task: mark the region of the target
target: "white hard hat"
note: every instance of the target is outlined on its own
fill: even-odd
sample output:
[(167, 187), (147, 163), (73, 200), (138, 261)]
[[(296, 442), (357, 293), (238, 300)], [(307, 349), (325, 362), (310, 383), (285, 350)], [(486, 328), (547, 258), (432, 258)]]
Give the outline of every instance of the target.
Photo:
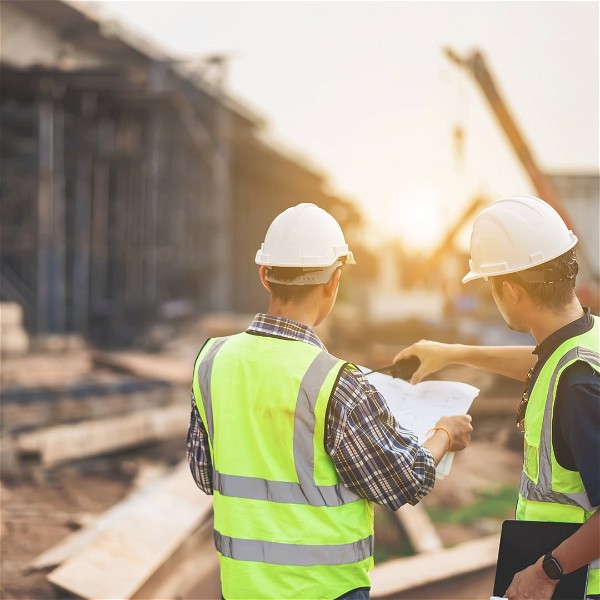
[(335, 219), (324, 210), (311, 203), (303, 203), (286, 210), (275, 218), (267, 231), (264, 242), (256, 255), (255, 263), (269, 267), (288, 267), (303, 268), (305, 274), (291, 281), (279, 281), (267, 275), (267, 281), (297, 285), (323, 283), (328, 281), (336, 268), (344, 264), (356, 264), (353, 256), (347, 245), (341, 228)]
[(504, 198), (494, 202), (480, 213), (474, 223), (471, 237), (470, 250), (471, 258), (469, 262), (470, 271), (462, 280), (463, 284), (475, 279), (518, 272), (540, 265), (560, 256), (575, 246), (578, 240), (559, 215), (551, 206), (542, 200), (532, 196), (522, 195)]

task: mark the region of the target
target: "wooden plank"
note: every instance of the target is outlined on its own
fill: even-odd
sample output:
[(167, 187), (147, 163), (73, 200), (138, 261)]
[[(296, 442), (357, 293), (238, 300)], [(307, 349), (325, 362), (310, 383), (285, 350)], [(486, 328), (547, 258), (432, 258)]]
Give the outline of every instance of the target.
[[(147, 600), (153, 598), (200, 598), (217, 600), (221, 598), (220, 589), (219, 564), (217, 554), (214, 546), (213, 519), (209, 518), (200, 528), (192, 533), (183, 543), (152, 575), (146, 583), (131, 598), (138, 600)], [(198, 595), (198, 590), (202, 590), (202, 595)]]
[(43, 552), (29, 563), (28, 569), (33, 571), (46, 569), (57, 566), (84, 549), (94, 541), (98, 535), (111, 527), (115, 521), (119, 519), (121, 514), (129, 509), (129, 503), (138, 501), (137, 498), (147, 494), (153, 485), (171, 473), (171, 469), (167, 469), (164, 465), (142, 465), (135, 477), (132, 490), (125, 498), (102, 514), (96, 515), (85, 513), (84, 522), (81, 522), (81, 515), (75, 517), (80, 523), (81, 528), (63, 538), (53, 546)]
[(29, 337), (21, 325), (8, 325), (2, 324), (0, 331), (0, 353), (3, 355), (18, 357), (27, 353), (30, 343)]
[(193, 364), (187, 361), (168, 356), (154, 355), (137, 352), (117, 352), (113, 353), (94, 351), (91, 354), (93, 362), (98, 365), (112, 368), (118, 371), (130, 373), (142, 378), (167, 381), (173, 383), (191, 385), (193, 373)]
[(41, 463), (48, 466), (71, 460), (98, 455), (156, 440), (173, 438), (184, 435), (189, 421), (189, 408), (187, 404), (140, 411), (126, 415), (98, 420), (88, 420), (78, 423), (55, 426), (18, 435), (16, 439), (17, 451), (22, 454), (39, 454)]
[(183, 461), (168, 476), (110, 510), (108, 517), (109, 522), (86, 547), (78, 551), (48, 576), (48, 580), (54, 585), (82, 598), (132, 598), (152, 576), (196, 530), (212, 510), (212, 498), (203, 494), (196, 486), (190, 474), (187, 462)]
[(21, 326), (23, 322), (23, 309), (17, 302), (0, 302), (0, 325), (3, 331), (4, 326)]
[(399, 510), (394, 513), (402, 528), (408, 537), (412, 546), (417, 553), (432, 552), (443, 548), (442, 541), (437, 532), (434, 525), (426, 511), (421, 504), (413, 505), (408, 505), (402, 506)]
[(497, 533), (489, 536), (464, 543), (451, 548), (405, 558), (389, 561), (378, 566), (371, 572), (371, 598), (395, 597), (399, 594), (421, 586), (432, 584), (450, 578), (471, 573), (491, 567), (496, 564), (499, 539)]

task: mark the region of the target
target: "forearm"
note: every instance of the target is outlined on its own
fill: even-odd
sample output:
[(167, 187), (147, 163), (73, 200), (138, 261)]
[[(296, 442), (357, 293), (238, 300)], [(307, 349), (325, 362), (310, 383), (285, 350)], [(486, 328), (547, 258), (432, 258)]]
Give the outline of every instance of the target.
[(438, 430), (427, 440), (423, 443), (423, 447), (430, 451), (435, 464), (437, 466), (442, 458), (449, 450), (449, 440), (448, 436), (444, 431)]
[(537, 360), (537, 356), (532, 354), (534, 346), (474, 346), (458, 344), (453, 344), (448, 346), (448, 364), (460, 364), (496, 373), (520, 381), (525, 381), (528, 372)]
[[(432, 489), (435, 482), (435, 465), (430, 451), (419, 446), (413, 433), (402, 429), (391, 414), (384, 399), (362, 374), (345, 369), (331, 398), (326, 425), (326, 449), (333, 461), (339, 476), (346, 486), (360, 496), (393, 510), (404, 504), (415, 504)], [(438, 436), (443, 440), (444, 433)]]
[(525, 381), (527, 374), (538, 358), (532, 354), (534, 348), (530, 346), (479, 346), (441, 343), (427, 340), (422, 340), (398, 352), (394, 359), (394, 363), (412, 357), (417, 357), (420, 363), (418, 368), (413, 374), (410, 381), (415, 384), (427, 376), (451, 364), (459, 364), (493, 372), (521, 381)]
[(596, 511), (594, 515), (583, 524), (577, 532), (568, 538), (557, 547), (552, 553), (563, 569), (564, 573), (569, 573), (587, 564), (600, 556), (600, 512)]

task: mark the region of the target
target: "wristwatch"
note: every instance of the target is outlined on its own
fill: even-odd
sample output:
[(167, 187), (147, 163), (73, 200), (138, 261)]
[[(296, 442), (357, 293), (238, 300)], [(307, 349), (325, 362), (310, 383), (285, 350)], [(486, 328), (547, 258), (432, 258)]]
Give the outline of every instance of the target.
[(551, 552), (545, 553), (542, 563), (542, 567), (546, 574), (550, 579), (556, 580), (560, 580), (563, 575), (563, 570), (559, 562), (553, 557)]

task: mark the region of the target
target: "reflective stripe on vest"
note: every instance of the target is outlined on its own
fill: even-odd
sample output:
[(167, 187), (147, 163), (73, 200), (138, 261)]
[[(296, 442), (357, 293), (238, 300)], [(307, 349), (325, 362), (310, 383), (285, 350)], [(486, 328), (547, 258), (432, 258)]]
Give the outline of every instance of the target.
[(223, 474), (213, 469), (213, 488), (223, 495), (241, 498), (264, 500), (281, 503), (294, 504), (309, 504), (315, 506), (337, 506), (356, 501), (359, 497), (343, 485), (323, 486), (315, 486), (314, 484), (274, 481), (251, 477)]
[[(314, 404), (325, 379), (338, 360), (323, 350), (313, 361), (303, 379), (298, 394), (294, 419), (294, 457), (299, 483), (272, 481), (258, 478), (223, 474), (214, 469), (213, 474), (214, 489), (227, 496), (296, 504), (309, 504), (315, 506), (337, 506), (360, 500), (358, 496), (344, 485), (324, 486), (314, 486), (314, 453), (313, 442), (315, 426)], [(214, 358), (227, 338), (218, 338), (210, 348), (205, 357), (198, 366), (198, 379), (207, 420), (208, 435), (212, 445), (213, 441), (212, 401), (210, 384)]]
[(210, 384), (214, 359), (218, 351), (225, 342), (227, 338), (217, 338), (208, 350), (206, 355), (203, 360), (198, 366), (197, 377), (202, 396), (202, 400), (207, 420), (207, 431), (211, 445), (213, 444), (214, 434), (213, 418), (212, 409), (211, 388)]
[(370, 557), (373, 552), (373, 535), (353, 543), (333, 545), (300, 545), (231, 538), (215, 531), (214, 535), (216, 548), (223, 556), (244, 561), (265, 562), (273, 564), (301, 566), (328, 565), (336, 565), (359, 562)]

